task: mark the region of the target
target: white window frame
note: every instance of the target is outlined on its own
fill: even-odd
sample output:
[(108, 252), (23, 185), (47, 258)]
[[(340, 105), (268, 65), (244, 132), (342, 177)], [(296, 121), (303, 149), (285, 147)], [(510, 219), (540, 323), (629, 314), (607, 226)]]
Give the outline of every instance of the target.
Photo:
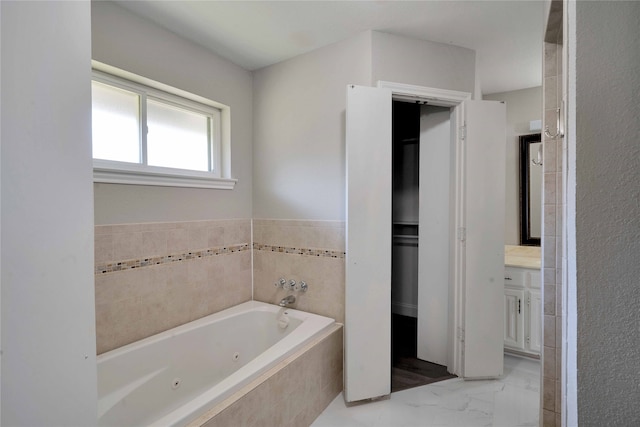
[[(130, 91), (140, 95), (140, 118), (142, 122), (140, 139), (141, 143), (141, 163), (133, 163), (99, 159), (93, 159), (94, 183), (102, 183), (223, 189), (233, 189), (238, 180), (230, 178), (230, 108), (225, 105), (104, 64), (92, 60), (93, 71), (92, 80)], [(153, 99), (191, 111), (207, 115), (211, 120), (212, 141), (209, 150), (211, 171), (197, 171), (166, 167), (152, 166), (146, 164), (146, 99)]]

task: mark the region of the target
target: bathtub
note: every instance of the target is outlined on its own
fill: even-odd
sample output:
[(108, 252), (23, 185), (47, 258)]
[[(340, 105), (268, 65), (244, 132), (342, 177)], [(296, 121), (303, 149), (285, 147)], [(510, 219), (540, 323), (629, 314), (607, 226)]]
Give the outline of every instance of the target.
[(335, 320), (305, 312), (254, 301), (250, 301), (231, 308), (100, 355), (97, 359), (98, 377), (98, 426), (181, 426), (197, 418), (312, 340), (333, 326)]

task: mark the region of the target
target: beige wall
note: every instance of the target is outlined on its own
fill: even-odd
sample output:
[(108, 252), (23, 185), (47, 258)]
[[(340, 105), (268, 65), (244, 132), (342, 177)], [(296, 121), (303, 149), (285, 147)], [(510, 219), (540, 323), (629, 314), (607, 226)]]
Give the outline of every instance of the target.
[(222, 190), (106, 184), (95, 184), (95, 224), (107, 224), (239, 218), (252, 218), (252, 74), (205, 49), (174, 34), (145, 19), (139, 17), (111, 2), (91, 2), (92, 59), (219, 102), (231, 107), (231, 176), (239, 180), (234, 190)]
[(372, 84), (376, 84), (379, 80), (473, 93), (475, 89), (475, 51), (452, 45), (421, 40), (398, 36), (380, 32), (372, 32)]
[(368, 85), (370, 81), (370, 33), (366, 32), (346, 40), (254, 72), (254, 147), (253, 154), (254, 176), (254, 218), (344, 220), (345, 204), (345, 147), (344, 136), (345, 122), (346, 88), (348, 84)]
[(517, 246), (520, 242), (519, 228), (520, 224), (519, 211), (520, 190), (519, 165), (519, 136), (534, 133), (540, 133), (540, 131), (529, 131), (530, 120), (542, 120), (542, 87), (535, 87), (520, 90), (484, 95), (482, 99), (489, 100), (502, 101), (506, 103), (507, 109), (506, 171), (505, 224), (505, 244)]

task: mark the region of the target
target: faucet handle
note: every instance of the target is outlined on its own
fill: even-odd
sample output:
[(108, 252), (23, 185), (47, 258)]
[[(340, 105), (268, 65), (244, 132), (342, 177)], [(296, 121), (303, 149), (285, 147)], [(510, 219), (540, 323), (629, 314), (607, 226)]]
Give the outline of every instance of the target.
[(297, 284), (295, 280), (290, 280), (286, 286), (285, 284), (285, 289), (292, 290), (296, 290), (298, 289)]
[(300, 281), (299, 285), (302, 292), (306, 292), (308, 289), (308, 284), (304, 281)]
[(284, 289), (287, 282), (286, 281), (284, 278), (280, 278), (277, 282), (274, 283), (274, 286), (277, 288), (282, 288)]

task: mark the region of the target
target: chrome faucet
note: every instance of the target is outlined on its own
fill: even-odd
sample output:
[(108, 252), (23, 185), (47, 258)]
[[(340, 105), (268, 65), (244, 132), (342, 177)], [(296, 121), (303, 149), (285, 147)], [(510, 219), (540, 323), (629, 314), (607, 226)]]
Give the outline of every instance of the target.
[(295, 303), (296, 299), (294, 295), (288, 295), (288, 296), (282, 299), (279, 304), (282, 307), (286, 307), (287, 305)]

